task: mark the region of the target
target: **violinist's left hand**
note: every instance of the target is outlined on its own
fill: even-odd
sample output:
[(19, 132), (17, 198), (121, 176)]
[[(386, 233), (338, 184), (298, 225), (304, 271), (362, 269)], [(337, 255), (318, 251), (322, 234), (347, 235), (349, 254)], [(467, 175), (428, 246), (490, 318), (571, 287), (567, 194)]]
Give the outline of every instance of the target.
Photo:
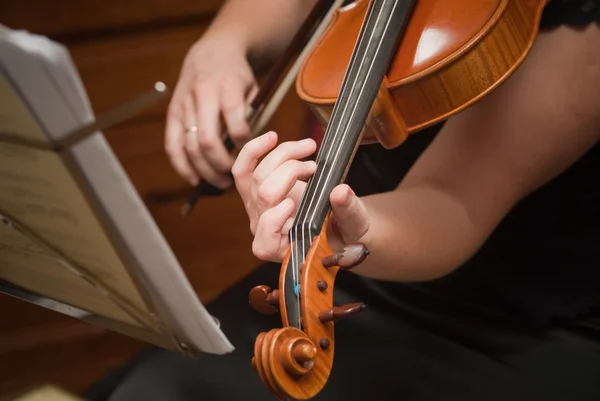
[[(276, 148), (278, 136), (275, 132), (269, 132), (250, 141), (242, 148), (232, 169), (236, 186), (244, 202), (250, 221), (250, 229), (254, 236), (253, 252), (256, 257), (266, 261), (281, 262), (289, 248), (288, 234), (308, 179), (316, 170), (315, 161), (299, 161), (316, 152), (316, 143), (311, 139), (281, 143)], [(346, 184), (335, 187), (330, 196), (332, 215), (329, 220), (328, 235), (329, 244), (334, 251), (342, 249), (345, 244), (359, 240), (369, 230), (369, 218), (364, 204)]]

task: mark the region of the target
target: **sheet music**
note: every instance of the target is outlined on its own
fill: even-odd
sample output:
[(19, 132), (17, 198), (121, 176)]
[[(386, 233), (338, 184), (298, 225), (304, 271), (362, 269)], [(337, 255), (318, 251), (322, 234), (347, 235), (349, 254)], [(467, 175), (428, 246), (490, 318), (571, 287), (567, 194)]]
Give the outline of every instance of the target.
[[(102, 230), (86, 201), (58, 155), (52, 152), (13, 144), (0, 143), (0, 210), (9, 214), (37, 234), (41, 238), (61, 251), (139, 309), (149, 313), (108, 238)], [(0, 247), (0, 277), (42, 295), (131, 324), (139, 325), (110, 300), (89, 284), (59, 264), (24, 236), (2, 224)]]
[(37, 141), (46, 141), (47, 139), (43, 131), (38, 124), (32, 117), (26, 105), (19, 99), (17, 94), (12, 86), (3, 74), (0, 74), (0, 103), (3, 107), (0, 107), (0, 126), (4, 132), (2, 133), (21, 137)]
[[(46, 241), (104, 282), (130, 304), (148, 314), (146, 304), (133, 283), (139, 283), (150, 296), (152, 305), (163, 322), (175, 331), (180, 339), (193, 348), (209, 353), (223, 354), (233, 350), (232, 345), (198, 299), (173, 253), (101, 132), (97, 132), (73, 146), (64, 159), (54, 152), (0, 142), (0, 207), (27, 225)], [(8, 115), (0, 114), (0, 133), (34, 139), (60, 139), (83, 124), (93, 121), (94, 115), (82, 83), (66, 48), (44, 37), (21, 31), (14, 31), (0, 25), (0, 98), (3, 104), (11, 104)], [(97, 290), (45, 256), (40, 250), (3, 226), (0, 230), (0, 277), (33, 291), (93, 312), (132, 324), (130, 318), (100, 295)], [(67, 162), (78, 170), (79, 176), (73, 177), (69, 172)], [(91, 204), (99, 210), (99, 214), (91, 208)]]

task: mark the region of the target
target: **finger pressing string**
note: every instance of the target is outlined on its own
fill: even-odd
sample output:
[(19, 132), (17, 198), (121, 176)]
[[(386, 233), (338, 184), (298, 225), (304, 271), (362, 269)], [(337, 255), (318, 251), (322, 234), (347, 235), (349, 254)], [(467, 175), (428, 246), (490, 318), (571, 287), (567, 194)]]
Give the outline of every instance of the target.
[(281, 258), (281, 253), (286, 251), (287, 237), (281, 234), (284, 226), (291, 217), (294, 212), (295, 203), (291, 199), (287, 198), (277, 206), (268, 210), (260, 216), (256, 231), (255, 238), (253, 242), (253, 252), (256, 257), (262, 260), (276, 261)]
[(231, 171), (233, 175), (236, 179), (243, 179), (251, 176), (255, 169), (259, 159), (266, 153), (272, 149), (277, 145), (277, 134), (273, 130), (263, 135), (258, 136), (246, 144), (240, 151)]
[(286, 198), (295, 185), (298, 180), (305, 180), (312, 176), (316, 170), (317, 164), (313, 161), (302, 162), (297, 160), (288, 160), (276, 169), (266, 180), (259, 184), (256, 178), (254, 178), (255, 185), (259, 185), (257, 193), (257, 202), (260, 211), (274, 206)]
[(254, 175), (255, 181), (259, 183), (265, 180), (277, 168), (283, 163), (292, 159), (302, 159), (312, 154), (316, 149), (316, 144), (313, 139), (308, 138), (300, 141), (295, 141), (285, 142), (281, 144), (274, 150), (268, 154), (256, 168)]

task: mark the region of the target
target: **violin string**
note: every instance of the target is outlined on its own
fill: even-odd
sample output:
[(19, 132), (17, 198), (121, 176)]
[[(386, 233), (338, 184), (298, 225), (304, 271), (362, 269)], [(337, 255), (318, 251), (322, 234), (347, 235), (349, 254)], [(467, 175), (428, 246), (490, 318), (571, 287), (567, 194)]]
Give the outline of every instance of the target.
[[(294, 279), (296, 279), (296, 270), (304, 260), (300, 261), (301, 256), (305, 255), (306, 249), (304, 244), (307, 242), (305, 234), (306, 228), (302, 216), (306, 214), (306, 203), (314, 196), (308, 193), (303, 197), (296, 213), (296, 218), (292, 228), (289, 232), (289, 241), (290, 245), (298, 241), (303, 242), (301, 253), (297, 246), (291, 246), (291, 253), (290, 258), (292, 261), (292, 265), (294, 268)], [(341, 120), (333, 118), (329, 123), (327, 129), (335, 134), (331, 135), (325, 135), (323, 142), (315, 160), (318, 165), (323, 158), (324, 155), (331, 146), (332, 141), (337, 138), (340, 132), (337, 128)], [(334, 107), (332, 115), (336, 116), (336, 108), (339, 108), (340, 101)]]
[[(316, 188), (308, 207), (309, 211), (315, 199), (322, 199), (323, 196), (328, 196), (325, 193), (327, 186), (333, 175), (330, 169), (323, 168), (317, 180)], [(336, 146), (332, 146), (327, 154), (327, 159), (329, 159), (333, 148), (335, 151), (331, 165), (335, 165), (341, 154), (341, 148), (343, 145), (343, 140), (338, 140)], [(338, 133), (345, 135), (353, 117), (356, 113), (358, 102), (353, 107), (348, 118), (345, 121), (343, 128)], [(391, 16), (398, 3), (396, 0), (394, 5), (386, 23), (384, 31), (386, 31), (391, 21)], [(381, 18), (385, 8), (381, 7), (376, 17), (374, 24), (377, 26)], [(305, 215), (304, 222), (311, 221), (316, 217), (316, 208), (307, 220)], [(375, 58), (368, 64), (367, 75), (372, 71), (375, 60)], [(360, 98), (366, 87), (366, 80), (361, 85), (358, 98)], [(376, 31), (372, 29), (366, 46), (369, 46)], [(385, 35), (382, 35), (377, 46), (377, 50), (381, 47)], [(349, 105), (348, 101), (344, 106), (342, 117), (347, 112)], [(355, 77), (359, 75), (365, 65), (361, 63)], [(320, 183), (324, 178), (324, 183)]]
[[(291, 68), (290, 71), (296, 71), (300, 68), (302, 59), (303, 61), (307, 54), (314, 45), (315, 42), (320, 38), (322, 34), (328, 26), (334, 14), (343, 4), (343, 0), (333, 0), (328, 11), (313, 33), (310, 39), (295, 63)], [(288, 237), (291, 248), (290, 261), (291, 259), (292, 266), (297, 266), (298, 262), (295, 247), (291, 245), (294, 244), (294, 232), (290, 229), (288, 233)], [(294, 268), (292, 273), (294, 280), (298, 281), (296, 269)]]
[[(340, 101), (336, 102), (328, 130), (333, 135), (326, 135), (322, 144), (321, 150), (317, 155), (316, 161), (318, 165), (324, 160), (329, 160), (334, 151), (333, 164), (329, 165), (323, 165), (318, 175), (312, 179), (317, 181), (313, 189), (304, 196), (299, 207), (294, 224), (294, 229), (289, 231), (289, 239), (291, 247), (291, 253), (290, 258), (296, 296), (300, 296), (298, 292), (300, 269), (300, 263), (304, 264), (307, 242), (306, 234), (309, 240), (315, 236), (311, 222), (315, 217), (317, 210), (315, 209), (309, 219), (307, 219), (310, 209), (315, 202), (322, 198), (329, 182), (333, 175), (331, 165), (335, 165), (340, 155), (340, 151), (344, 141), (339, 139), (347, 135), (348, 128), (359, 104), (354, 105), (348, 119), (346, 117), (351, 102), (343, 102), (344, 98), (340, 92)], [(360, 63), (357, 71), (351, 79), (356, 80), (366, 64)], [(362, 34), (355, 48), (360, 49), (368, 35)], [(377, 27), (385, 7), (381, 7), (374, 23)], [(351, 81), (344, 86), (346, 94), (356, 83)], [(373, 40), (375, 30), (372, 30), (367, 42), (367, 47)], [(372, 71), (374, 60), (368, 65), (367, 76)], [(366, 81), (360, 87), (359, 99), (365, 89)], [(391, 18), (389, 16), (384, 32), (388, 28)], [(355, 62), (357, 56), (354, 52), (351, 62)], [(367, 17), (366, 25), (372, 17), (370, 12)], [(398, 4), (395, 0), (391, 15)], [(376, 47), (381, 48), (382, 38)], [(300, 240), (301, 253), (297, 243)], [(298, 229), (302, 230), (300, 239)], [(341, 111), (336, 110), (341, 107)], [(325, 181), (321, 184), (324, 177)]]
[[(300, 261), (300, 258), (304, 259), (306, 248), (306, 232), (308, 227), (309, 238), (314, 237), (315, 233), (312, 232), (312, 228), (307, 219), (307, 213), (316, 198), (323, 194), (317, 195), (321, 179), (327, 168), (324, 166), (317, 177), (312, 178), (317, 180), (317, 184), (312, 193), (308, 193), (303, 199), (297, 213), (297, 224), (294, 224), (294, 230), (290, 232), (290, 244), (294, 244), (294, 236), (296, 241), (300, 240), (302, 249), (300, 251), (297, 246), (291, 246), (291, 256), (294, 282), (297, 283), (300, 269), (300, 265), (304, 260)], [(348, 125), (348, 121), (341, 129), (340, 127), (344, 122), (344, 117), (348, 111), (349, 102), (343, 103), (343, 97), (341, 97), (334, 107), (328, 130), (334, 135), (326, 135), (317, 156), (316, 160), (317, 164), (321, 163), (323, 159), (327, 160), (331, 157), (331, 153), (336, 149), (335, 143), (341, 144)], [(361, 35), (356, 46), (357, 49), (363, 45), (366, 35)], [(356, 75), (358, 75), (362, 69), (362, 64), (361, 64)], [(347, 92), (350, 85), (345, 85), (345, 92)], [(373, 33), (372, 32), (369, 42), (371, 41)], [(342, 107), (341, 111), (337, 112), (340, 107)], [(301, 229), (301, 234), (297, 231)], [(357, 58), (355, 54), (353, 58)]]
[[(323, 142), (321, 146), (321, 150), (318, 154), (316, 160), (317, 165), (320, 165), (323, 159), (328, 160), (334, 150), (334, 144), (343, 142), (338, 137), (345, 134), (345, 129), (339, 129), (344, 120), (343, 118), (349, 104), (348, 102), (344, 103), (343, 98), (347, 92), (350, 85), (343, 86), (338, 100), (335, 104), (331, 116), (332, 116)], [(298, 213), (299, 221), (303, 221), (299, 226), (306, 224), (309, 220), (306, 219), (308, 211), (312, 205), (316, 197), (316, 192), (319, 187), (320, 181), (327, 168), (325, 165), (323, 168), (319, 170), (318, 174), (312, 177), (312, 180), (317, 180), (316, 187), (308, 194), (302, 200)], [(358, 42), (355, 47), (360, 48), (366, 36), (362, 34)], [(353, 54), (353, 59), (357, 56)], [(342, 107), (341, 111), (337, 110)], [(347, 81), (345, 76), (344, 81)], [(362, 70), (359, 68), (359, 72)]]

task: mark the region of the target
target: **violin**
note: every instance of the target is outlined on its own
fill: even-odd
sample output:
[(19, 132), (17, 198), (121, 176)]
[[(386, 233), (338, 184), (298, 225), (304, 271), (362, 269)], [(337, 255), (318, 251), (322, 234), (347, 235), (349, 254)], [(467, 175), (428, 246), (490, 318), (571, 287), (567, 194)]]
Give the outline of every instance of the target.
[(289, 233), (290, 248), (281, 266), (278, 290), (261, 285), (252, 289), (249, 296), (251, 305), (261, 313), (280, 313), (282, 326), (259, 334), (256, 340), (252, 363), (266, 387), (280, 400), (307, 400), (316, 396), (327, 384), (334, 360), (334, 323), (365, 309), (364, 303), (333, 306), (334, 279), (339, 271), (351, 270), (370, 254), (364, 244), (352, 244), (336, 255), (328, 245), (326, 229), (330, 211), (329, 196), (334, 187), (343, 182), (358, 145), (377, 142), (388, 149), (400, 146), (409, 135), (450, 117), (480, 100), (504, 82), (521, 64), (529, 52), (537, 35), (546, 0), (363, 0), (356, 0), (350, 4), (337, 9), (325, 32), (304, 60), (296, 78), (296, 91), (326, 127), (325, 134), (316, 157), (316, 173), (309, 179)]

